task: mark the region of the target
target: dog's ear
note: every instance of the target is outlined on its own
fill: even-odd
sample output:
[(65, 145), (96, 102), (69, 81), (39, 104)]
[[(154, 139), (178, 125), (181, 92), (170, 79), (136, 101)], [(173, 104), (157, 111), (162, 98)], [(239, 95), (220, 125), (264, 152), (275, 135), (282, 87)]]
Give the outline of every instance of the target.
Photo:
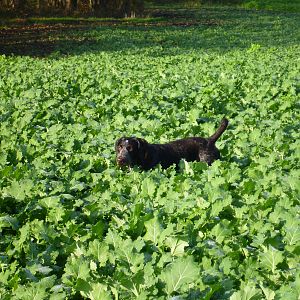
[(134, 138), (134, 140), (137, 144), (137, 149), (140, 149), (141, 147), (141, 143), (139, 138)]
[(133, 138), (134, 140), (137, 144), (137, 148), (140, 150), (144, 149), (148, 144), (149, 143), (145, 140), (141, 138)]
[(148, 143), (145, 139), (139, 138), (135, 138), (136, 143), (137, 141), (138, 151), (138, 159), (140, 163), (145, 162), (148, 156)]

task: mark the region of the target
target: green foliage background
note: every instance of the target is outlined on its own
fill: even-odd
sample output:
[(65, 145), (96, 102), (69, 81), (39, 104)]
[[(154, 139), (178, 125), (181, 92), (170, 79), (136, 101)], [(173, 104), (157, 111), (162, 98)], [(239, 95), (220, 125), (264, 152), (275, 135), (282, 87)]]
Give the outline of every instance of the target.
[(196, 9), (197, 8), (210, 6), (213, 7), (219, 6), (224, 7), (224, 6), (233, 7), (241, 7), (249, 9), (266, 10), (293, 12), (300, 12), (300, 0), (295, 0), (291, 1), (285, 0), (183, 0), (155, 0), (153, 1), (145, 1), (145, 6), (148, 7), (155, 6), (178, 7), (192, 8)]
[(282, 11), (299, 12), (300, 10), (300, 2), (299, 0), (291, 1), (283, 0), (285, 1), (279, 0), (246, 0), (242, 5), (245, 7), (249, 8), (262, 9), (273, 10)]
[[(0, 130), (1, 146), (0, 169), (0, 299), (77, 299), (82, 297), (93, 299), (298, 299), (300, 294), (299, 251), (300, 247), (299, 220), (299, 33), (294, 25), (300, 18), (292, 15), (233, 11), (210, 11), (209, 17), (218, 21), (214, 25), (146, 27), (140, 26), (102, 27), (79, 33), (74, 31), (73, 36), (86, 41), (75, 47), (68, 35), (52, 56), (42, 59), (26, 57), (0, 57)], [(231, 125), (218, 143), (223, 159), (208, 167), (201, 163), (182, 163), (181, 171), (155, 169), (149, 172), (140, 172), (137, 168), (128, 172), (117, 169), (114, 160), (114, 141), (123, 134), (142, 136), (150, 142), (163, 142), (187, 136), (207, 136), (212, 134), (225, 114)]]

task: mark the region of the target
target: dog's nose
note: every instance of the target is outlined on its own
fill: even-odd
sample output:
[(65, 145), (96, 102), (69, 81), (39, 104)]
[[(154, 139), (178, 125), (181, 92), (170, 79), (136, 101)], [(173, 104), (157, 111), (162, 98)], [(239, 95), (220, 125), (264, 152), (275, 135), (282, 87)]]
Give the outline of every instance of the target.
[(126, 161), (124, 158), (120, 157), (119, 158), (118, 156), (117, 161), (119, 164), (124, 164)]

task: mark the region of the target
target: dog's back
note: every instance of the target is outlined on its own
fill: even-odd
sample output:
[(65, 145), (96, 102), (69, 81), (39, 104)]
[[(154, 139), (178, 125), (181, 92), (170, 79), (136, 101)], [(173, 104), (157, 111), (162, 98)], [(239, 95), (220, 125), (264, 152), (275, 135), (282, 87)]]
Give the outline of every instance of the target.
[(175, 163), (178, 164), (181, 158), (187, 161), (201, 161), (206, 162), (210, 165), (213, 161), (220, 158), (220, 151), (216, 148), (215, 143), (220, 137), (226, 129), (228, 125), (228, 120), (224, 118), (221, 122), (220, 126), (213, 135), (208, 138), (196, 137), (186, 138), (173, 141), (166, 144), (156, 144), (160, 152), (160, 163), (164, 166), (168, 167), (170, 165)]

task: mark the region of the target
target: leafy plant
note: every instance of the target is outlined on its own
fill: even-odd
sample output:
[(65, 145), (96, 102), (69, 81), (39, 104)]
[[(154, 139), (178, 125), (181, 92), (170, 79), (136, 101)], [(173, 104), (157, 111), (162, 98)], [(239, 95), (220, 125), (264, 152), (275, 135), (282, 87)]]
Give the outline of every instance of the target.
[[(288, 16), (263, 13), (252, 28), (253, 12), (243, 11), (243, 18), (236, 19), (234, 25), (184, 27), (176, 30), (172, 27), (134, 29), (125, 27), (114, 28), (104, 27), (84, 32), (98, 40), (114, 38), (112, 42), (99, 48), (83, 44), (74, 50), (78, 55), (59, 56), (40, 59), (23, 56), (0, 56), (0, 136), (1, 144), (0, 167), (0, 299), (74, 299), (78, 298), (99, 299), (298, 299), (300, 294), (299, 279), (299, 117), (299, 47), (296, 43), (296, 28), (288, 26), (289, 42), (282, 36), (290, 20)], [(230, 120), (230, 126), (218, 143), (223, 158), (210, 166), (196, 162), (181, 162), (180, 170), (156, 168), (148, 172), (118, 169), (115, 164), (114, 141), (122, 135), (144, 136), (149, 142), (163, 142), (187, 136), (210, 136), (225, 114)], [(225, 10), (224, 20), (232, 18)], [(277, 25), (283, 24), (281, 36)]]

